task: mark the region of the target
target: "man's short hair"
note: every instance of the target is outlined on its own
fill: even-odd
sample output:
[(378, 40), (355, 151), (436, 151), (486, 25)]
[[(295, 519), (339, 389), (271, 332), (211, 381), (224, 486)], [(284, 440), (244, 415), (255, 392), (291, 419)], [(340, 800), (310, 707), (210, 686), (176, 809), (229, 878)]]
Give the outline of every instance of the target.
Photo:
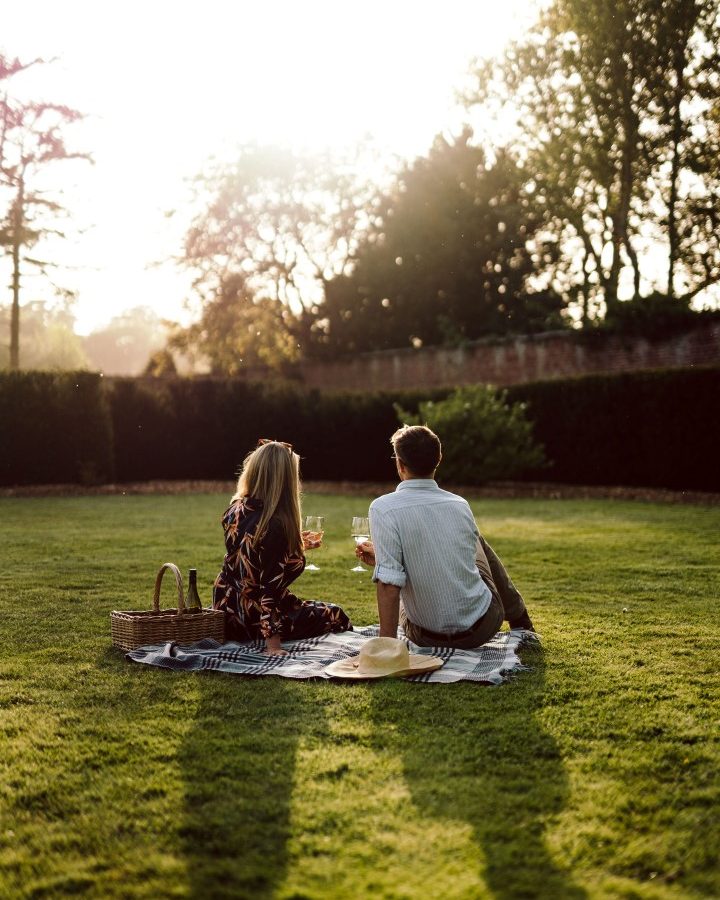
[(395, 455), (413, 475), (420, 477), (431, 476), (439, 464), (441, 456), (441, 443), (437, 435), (426, 426), (415, 425), (411, 426), (405, 425), (393, 434), (390, 440), (394, 450)]

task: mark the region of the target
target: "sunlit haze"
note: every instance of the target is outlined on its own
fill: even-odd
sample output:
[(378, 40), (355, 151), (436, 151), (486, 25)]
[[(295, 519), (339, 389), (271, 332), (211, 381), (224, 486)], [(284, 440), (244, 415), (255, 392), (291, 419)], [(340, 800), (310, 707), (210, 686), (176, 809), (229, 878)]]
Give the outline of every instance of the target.
[[(252, 140), (309, 148), (344, 147), (368, 135), (385, 151), (409, 158), (427, 150), (435, 134), (458, 126), (454, 95), (473, 56), (494, 54), (533, 22), (535, 0), (415, 2), (388, 0), (349, 4), (316, 0), (268, 2), (92, 2), (43, 0), (4, 9), (0, 49), (8, 57), (56, 59), (50, 66), (36, 66), (12, 79), (11, 89), (29, 97), (67, 104), (88, 113), (88, 120), (67, 132), (74, 147), (93, 153), (95, 166), (57, 164), (53, 177), (65, 189), (64, 204), (72, 210), (71, 239), (52, 248), (52, 257), (64, 264), (52, 275), (58, 286), (78, 291), (77, 330), (85, 334), (127, 308), (145, 304), (167, 318), (179, 318), (189, 281), (169, 264), (154, 266), (178, 252), (187, 218), (182, 212), (187, 200), (186, 179), (199, 171), (208, 157), (230, 155), (234, 146)], [(22, 300), (52, 298), (52, 290), (42, 277), (27, 277)], [(168, 220), (166, 210), (179, 208), (179, 215)]]

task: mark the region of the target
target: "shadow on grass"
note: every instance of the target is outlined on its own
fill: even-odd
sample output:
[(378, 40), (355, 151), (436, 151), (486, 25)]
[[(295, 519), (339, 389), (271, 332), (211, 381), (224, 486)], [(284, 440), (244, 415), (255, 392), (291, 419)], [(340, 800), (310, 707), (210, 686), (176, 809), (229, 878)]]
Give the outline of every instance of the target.
[(147, 773), (143, 773), (136, 790), (145, 801), (164, 795), (168, 784), (176, 782), (181, 802), (169, 811), (135, 804), (141, 820), (164, 832), (158, 846), (183, 859), (183, 876), (172, 875), (167, 894), (175, 896), (183, 882), (183, 896), (205, 900), (221, 898), (256, 900), (273, 897), (286, 877), (291, 803), (298, 745), (309, 710), (297, 683), (281, 678), (245, 678), (234, 675), (168, 672), (127, 663), (120, 652), (110, 648), (98, 656), (98, 667), (110, 670), (133, 686), (120, 697), (103, 696), (103, 701), (114, 708), (113, 723), (122, 737), (132, 742), (142, 741), (149, 754)]
[(249, 679), (218, 675), (196, 679), (202, 696), (193, 725), (187, 735), (181, 753), (185, 791), (184, 823), (180, 829), (188, 862), (189, 895), (194, 898), (251, 898), (255, 900), (272, 897), (286, 875), (291, 801), (297, 746), (306, 709), (296, 685), (281, 678)]
[(430, 818), (469, 822), (478, 849), (477, 865), (488, 888), (498, 900), (537, 898), (580, 900), (587, 894), (573, 882), (571, 874), (558, 866), (552, 858), (544, 838), (548, 820), (561, 811), (568, 795), (568, 781), (557, 745), (535, 717), (544, 690), (544, 665), (540, 649), (523, 654), (533, 671), (519, 676), (510, 683), (496, 688), (470, 684), (415, 686), (410, 703), (405, 686), (391, 682), (374, 685), (372, 715), (376, 733), (384, 748), (402, 759), (406, 784), (419, 811)]

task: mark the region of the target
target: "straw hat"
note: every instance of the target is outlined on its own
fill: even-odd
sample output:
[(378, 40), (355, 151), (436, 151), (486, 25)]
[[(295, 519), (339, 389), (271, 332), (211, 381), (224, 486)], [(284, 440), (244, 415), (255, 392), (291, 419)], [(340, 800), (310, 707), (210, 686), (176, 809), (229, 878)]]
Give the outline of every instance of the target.
[(375, 637), (367, 640), (362, 646), (358, 656), (334, 662), (326, 667), (324, 671), (330, 676), (351, 679), (369, 679), (393, 676), (404, 676), (428, 673), (443, 666), (443, 660), (437, 657), (409, 653), (407, 646), (404, 641), (388, 637)]

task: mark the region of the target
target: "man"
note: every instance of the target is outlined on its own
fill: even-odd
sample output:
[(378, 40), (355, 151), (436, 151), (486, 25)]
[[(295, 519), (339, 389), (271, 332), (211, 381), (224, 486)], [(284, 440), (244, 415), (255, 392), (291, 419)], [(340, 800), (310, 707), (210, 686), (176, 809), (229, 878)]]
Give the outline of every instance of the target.
[(440, 439), (426, 426), (404, 426), (391, 437), (400, 483), (395, 492), (376, 499), (370, 506), (371, 541), (358, 547), (358, 555), (367, 565), (374, 565), (373, 579), (376, 583), (381, 636), (396, 637), (399, 623), (411, 641), (422, 646), (445, 646), (462, 649), (478, 647), (492, 638), (506, 619), (512, 628), (534, 630), (522, 597), (513, 584), (499, 559), (479, 533), (468, 503), (462, 497), (440, 489), (433, 477), (442, 457)]

